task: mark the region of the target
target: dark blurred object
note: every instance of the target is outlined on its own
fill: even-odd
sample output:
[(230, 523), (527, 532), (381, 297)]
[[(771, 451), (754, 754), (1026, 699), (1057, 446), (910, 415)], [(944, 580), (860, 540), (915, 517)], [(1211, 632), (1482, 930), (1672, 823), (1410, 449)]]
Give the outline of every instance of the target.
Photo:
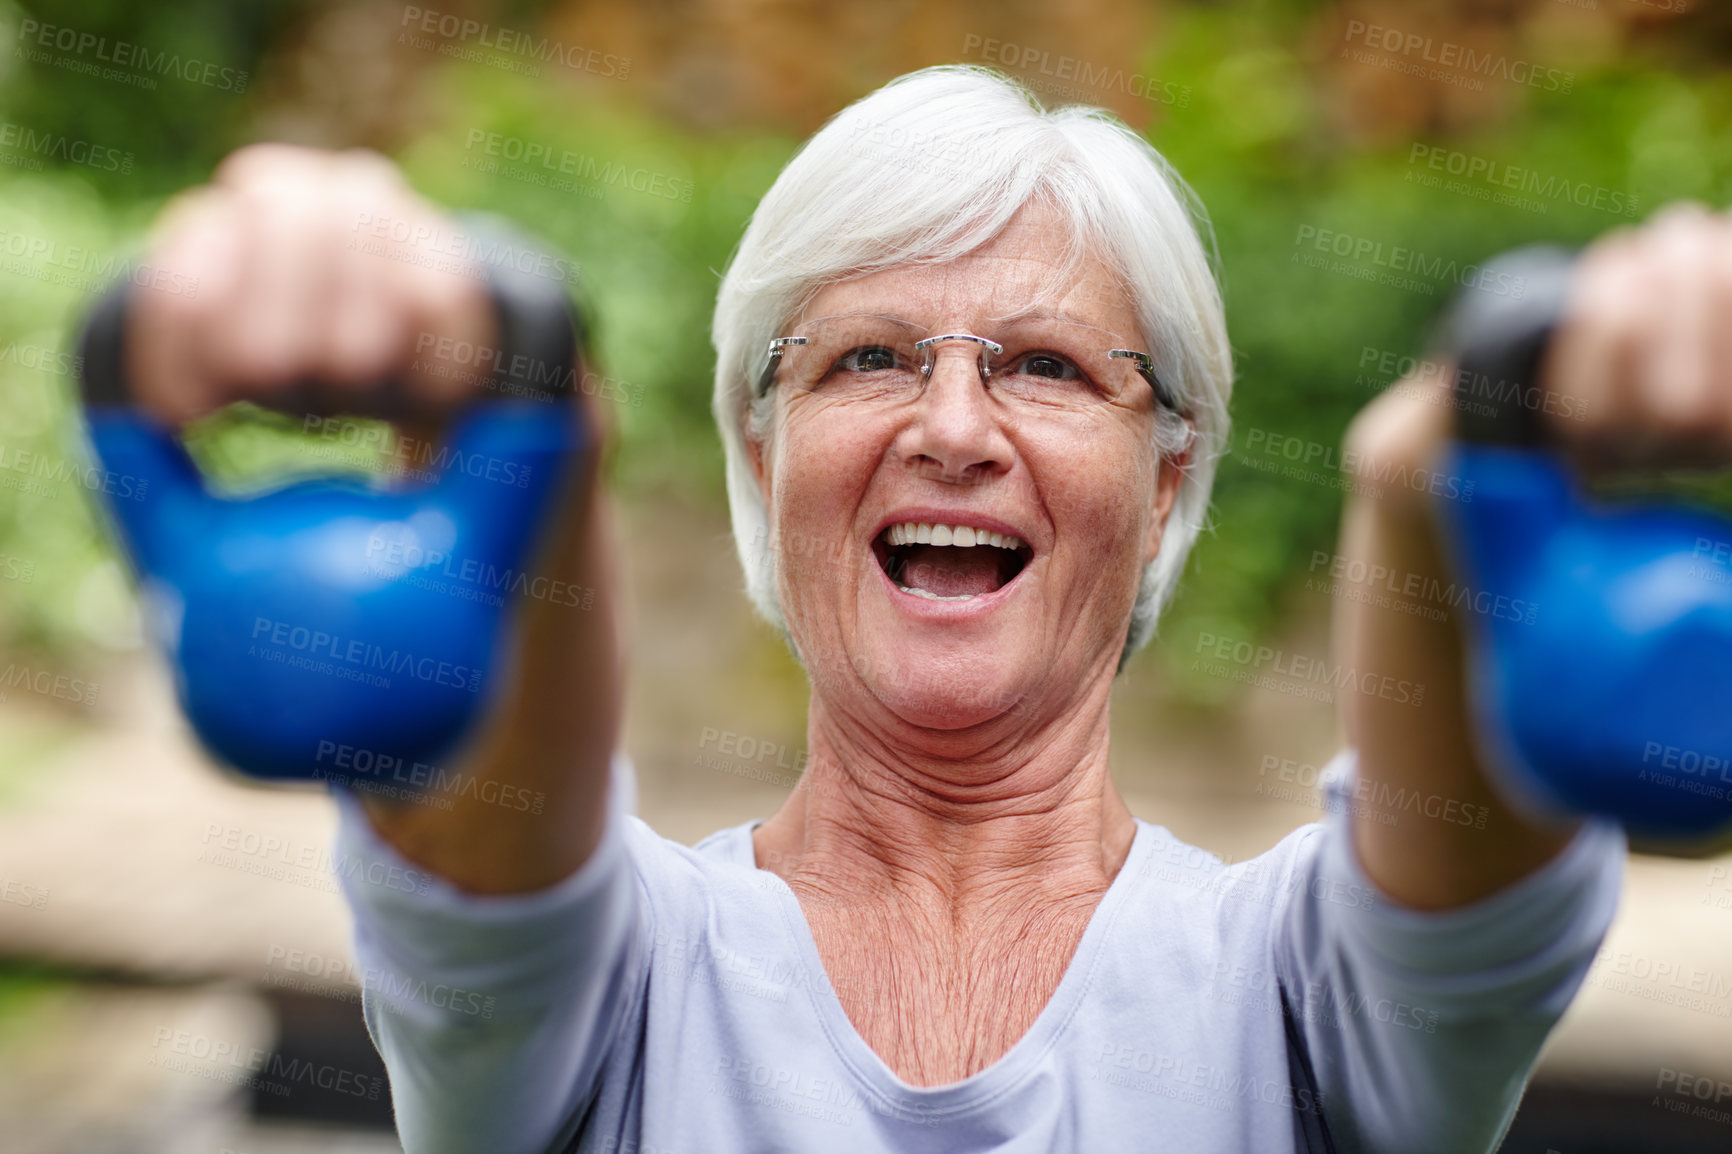
[(387, 1072), (366, 1030), (359, 1002), (274, 990), (266, 993), (278, 1026), (276, 1047), (249, 1083), (249, 1112), (254, 1118), (322, 1122), (390, 1131), (394, 1126)]
[(1732, 1122), (1693, 1117), (1690, 1111), (1703, 1104), (1688, 1096), (1661, 1096), (1651, 1089), (1623, 1084), (1615, 1086), (1583, 1086), (1537, 1083), (1530, 1086), (1499, 1154), (1723, 1154), (1732, 1147)]

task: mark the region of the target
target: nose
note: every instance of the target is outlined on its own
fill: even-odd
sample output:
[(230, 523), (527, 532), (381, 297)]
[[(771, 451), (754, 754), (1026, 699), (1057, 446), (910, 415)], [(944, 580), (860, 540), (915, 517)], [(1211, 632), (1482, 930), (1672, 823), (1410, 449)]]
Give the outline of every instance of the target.
[(1000, 416), (986, 389), (984, 348), (973, 340), (947, 341), (933, 346), (932, 369), (917, 407), (917, 413), (906, 435), (906, 457), (925, 475), (949, 483), (976, 483), (1010, 467), (1013, 448), (1000, 423)]

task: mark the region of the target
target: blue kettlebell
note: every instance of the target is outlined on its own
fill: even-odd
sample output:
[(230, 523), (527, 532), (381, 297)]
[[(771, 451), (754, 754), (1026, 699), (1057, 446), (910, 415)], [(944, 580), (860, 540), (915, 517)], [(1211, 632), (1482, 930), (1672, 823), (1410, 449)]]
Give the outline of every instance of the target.
[(564, 290), (514, 269), (486, 269), (501, 337), (488, 399), (469, 404), (444, 443), (414, 461), (420, 483), (379, 487), (348, 479), (315, 476), (240, 500), (213, 494), (174, 433), (132, 405), (123, 374), (124, 286), (107, 294), (85, 324), (81, 384), (89, 439), (106, 478), (104, 504), (137, 574), (151, 626), (171, 662), (180, 703), (202, 743), (216, 758), (251, 778), (282, 781), (372, 774), (411, 781), (412, 766), (436, 764), (456, 747), (501, 687), (503, 626), (514, 594), (536, 582), (526, 569), (558, 503), (567, 466), (584, 444), (573, 374), (581, 329)]
[(1472, 485), (1472, 500), (1439, 502), (1446, 535), (1468, 586), (1531, 604), (1533, 614), (1468, 615), (1472, 700), (1483, 753), (1516, 799), (1546, 811), (1617, 818), (1634, 840), (1705, 845), (1732, 835), (1732, 520), (1673, 501), (1603, 502), (1586, 496), (1560, 451), (1547, 447), (1539, 419), (1539, 363), (1563, 308), (1573, 258), (1561, 249), (1531, 248), (1508, 254), (1490, 266), (1526, 288), (1520, 301), (1468, 290), (1448, 318), (1445, 342), (1457, 357), (1457, 435), (1444, 467)]

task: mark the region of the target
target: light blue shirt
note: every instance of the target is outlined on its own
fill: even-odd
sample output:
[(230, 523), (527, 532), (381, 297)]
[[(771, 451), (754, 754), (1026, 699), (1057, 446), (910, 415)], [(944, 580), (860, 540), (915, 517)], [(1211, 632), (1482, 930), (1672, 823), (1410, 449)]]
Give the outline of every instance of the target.
[[(1024, 1037), (991, 1067), (955, 1084), (922, 1088), (903, 1082), (866, 1044), (840, 1008), (795, 895), (776, 874), (754, 868), (750, 823), (718, 832), (691, 849), (661, 837), (633, 815), (630, 763), (616, 757), (607, 829), (594, 855), (571, 877), (537, 894), (477, 898), (438, 882), (422, 893), (366, 882), (384, 870), (346, 870), (367, 1023), (389, 1069), (400, 1136), (408, 1154), (727, 1154), (751, 1151), (933, 1154), (1164, 1151), (1186, 1154), (1280, 1154), (1304, 1150), (1321, 1117), (1339, 1152), (1493, 1151), (1507, 1128), (1543, 1041), (1581, 982), (1616, 910), (1626, 843), (1617, 825), (1591, 822), (1555, 860), (1514, 886), (1468, 908), (1428, 915), (1393, 907), (1362, 872), (1350, 847), (1353, 757), (1334, 762), (1326, 820), (1294, 830), (1264, 855), (1230, 866), (1139, 818), (1130, 854), (1091, 918), (1061, 983)], [(340, 795), (339, 854), (392, 867), (407, 864), (374, 833), (354, 799)], [(1436, 821), (1416, 807), (1399, 813), (1402, 822)], [(1304, 1057), (1291, 1058), (1290, 1025)]]

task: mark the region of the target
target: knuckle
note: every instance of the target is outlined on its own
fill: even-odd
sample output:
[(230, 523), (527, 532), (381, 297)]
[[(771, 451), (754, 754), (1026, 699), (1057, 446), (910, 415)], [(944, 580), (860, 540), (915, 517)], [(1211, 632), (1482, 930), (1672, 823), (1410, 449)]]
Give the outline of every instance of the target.
[[(1385, 461), (1408, 461), (1422, 459), (1443, 434), (1437, 417), (1449, 411), (1443, 406), (1430, 404), (1418, 390), (1392, 388), (1384, 392), (1359, 411), (1350, 423), (1344, 437), (1345, 447), (1362, 457)], [(1441, 383), (1433, 381), (1427, 387), (1441, 387)]]
[(389, 333), (380, 328), (364, 328), (360, 326), (340, 326), (331, 341), (325, 367), (326, 374), (339, 383), (365, 384), (381, 381), (396, 368), (398, 346)]
[(220, 162), (214, 174), (218, 183), (239, 187), (268, 186), (276, 184), (285, 173), (317, 164), (323, 155), (320, 151), (309, 147), (279, 142), (259, 142), (242, 146), (231, 153)]
[(333, 157), (339, 177), (365, 189), (381, 189), (406, 190), (407, 186), (398, 167), (388, 158), (375, 150), (357, 147), (344, 150)]
[(139, 292), (134, 290), (128, 303), (141, 325), (169, 340), (199, 339), (218, 326), (222, 313), (221, 303), (206, 294), (182, 294), (159, 292)]
[(1711, 209), (1702, 202), (1691, 199), (1682, 199), (1665, 204), (1652, 218), (1651, 226), (1656, 229), (1693, 229), (1712, 222), (1714, 215)]

